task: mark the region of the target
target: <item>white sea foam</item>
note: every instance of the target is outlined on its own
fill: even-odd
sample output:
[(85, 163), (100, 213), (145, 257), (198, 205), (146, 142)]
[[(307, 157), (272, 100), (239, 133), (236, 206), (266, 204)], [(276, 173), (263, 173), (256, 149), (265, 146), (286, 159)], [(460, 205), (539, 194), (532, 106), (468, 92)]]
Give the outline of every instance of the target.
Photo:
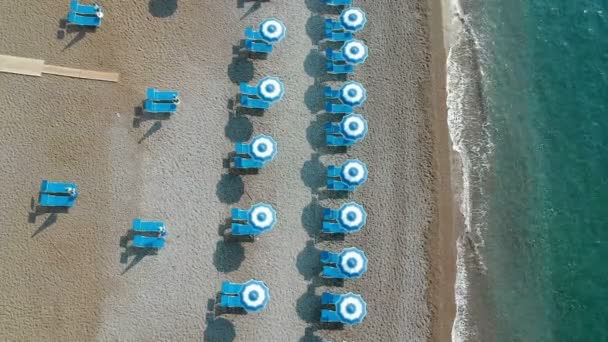
[(489, 162), (493, 149), (489, 136), (487, 122), (482, 114), (480, 103), (475, 107), (476, 96), (480, 93), (475, 91), (481, 85), (479, 77), (483, 77), (484, 73), (471, 59), (482, 58), (479, 43), (483, 37), (476, 37), (473, 28), (468, 25), (468, 20), (458, 0), (451, 0), (444, 10), (448, 13), (444, 17), (449, 28), (447, 68), (447, 93), (448, 125), (454, 151), (460, 156), (462, 180), (460, 198), (460, 209), (465, 221), (464, 233), (457, 240), (457, 270), (455, 286), (456, 317), (453, 324), (451, 336), (453, 342), (470, 341), (477, 335), (477, 329), (471, 318), (468, 310), (469, 300), (469, 278), (466, 260), (471, 261), (467, 257), (473, 254), (476, 265), (475, 269), (485, 272), (485, 265), (480, 250), (484, 247), (483, 233), (486, 228), (486, 204), (478, 199), (486, 198), (482, 184), (470, 184), (475, 180), (483, 179), (490, 166)]

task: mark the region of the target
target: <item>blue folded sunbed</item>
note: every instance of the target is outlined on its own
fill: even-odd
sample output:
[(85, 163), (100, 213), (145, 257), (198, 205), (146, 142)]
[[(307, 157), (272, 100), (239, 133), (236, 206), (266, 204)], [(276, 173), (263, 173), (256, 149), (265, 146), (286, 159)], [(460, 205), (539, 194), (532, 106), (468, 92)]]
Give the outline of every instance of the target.
[(146, 100), (144, 104), (144, 110), (151, 113), (175, 113), (177, 109), (177, 104), (173, 102), (155, 102), (151, 100)]
[(161, 91), (154, 88), (147, 88), (146, 92), (147, 100), (155, 101), (156, 102), (160, 101), (161, 102), (179, 102), (179, 92), (170, 90), (166, 91)]
[(78, 14), (72, 11), (68, 14), (67, 20), (69, 23), (82, 26), (88, 26), (99, 27), (101, 24), (101, 18), (100, 18), (96, 16), (86, 16)]
[(324, 94), (325, 98), (332, 99), (339, 99), (340, 95), (340, 89), (338, 89), (334, 90), (331, 86), (326, 86), (324, 89)]
[(271, 53), (273, 49), (273, 46), (267, 43), (263, 42), (255, 42), (252, 40), (246, 40), (245, 43), (245, 49), (248, 51), (256, 53)]
[(328, 179), (327, 182), (327, 188), (328, 190), (341, 191), (353, 191), (357, 188), (355, 186), (351, 186), (336, 179)]
[(54, 181), (43, 180), (40, 188), (40, 192), (44, 193), (48, 193), (69, 194), (71, 188), (76, 192), (77, 186), (75, 183), (53, 182)]
[(325, 29), (325, 33), (327, 36), (328, 32), (334, 31), (337, 31), (344, 30), (344, 28), (343, 24), (339, 21), (335, 21), (329, 18), (326, 18), (324, 23)]
[(341, 211), (329, 208), (324, 208), (323, 211), (323, 219), (326, 220), (337, 220), (339, 216), (340, 212)]
[(250, 26), (245, 28), (245, 35), (246, 39), (253, 40), (257, 40), (259, 41), (264, 40), (261, 34), (252, 27)]
[(87, 15), (97, 15), (97, 13), (101, 10), (99, 6), (95, 4), (89, 5), (79, 4), (78, 0), (71, 0), (70, 5), (70, 10), (78, 14)]
[(329, 165), (327, 168), (327, 177), (340, 177), (341, 169), (342, 171), (341, 167), (340, 167), (333, 165)]
[(335, 51), (330, 48), (326, 49), (326, 58), (331, 61), (345, 61), (345, 59), (343, 53), (340, 51)]
[(325, 38), (330, 41), (339, 42), (350, 40), (354, 38), (354, 34), (353, 33), (349, 31), (341, 32), (336, 32), (330, 31), (332, 32), (326, 32), (325, 34)]
[(250, 155), (251, 151), (251, 144), (244, 142), (236, 142), (235, 145), (235, 153), (239, 155)]
[(257, 96), (259, 96), (259, 89), (256, 84), (256, 86), (252, 86), (248, 84), (245, 82), (241, 82), (239, 86), (239, 92), (244, 95)]
[(221, 289), (221, 292), (227, 294), (237, 294), (242, 291), (243, 285), (244, 284), (238, 283), (232, 283), (227, 281), (223, 281)]
[(238, 156), (234, 158), (234, 167), (240, 169), (256, 169), (263, 168), (265, 164), (264, 162), (253, 159), (247, 158), (243, 158)]
[(244, 221), (248, 220), (249, 216), (249, 210), (245, 210), (238, 208), (232, 208), (231, 211), (231, 219), (235, 221)]
[(241, 96), (240, 100), (241, 106), (248, 108), (261, 109), (267, 109), (270, 107), (270, 103), (266, 101), (258, 99), (251, 98), (247, 96)]
[(75, 197), (70, 196), (66, 195), (61, 196), (42, 193), (39, 198), (39, 205), (43, 206), (52, 207), (72, 207), (75, 202)]
[(345, 6), (352, 5), (352, 0), (320, 0), (321, 2), (331, 6)]
[(135, 232), (145, 232), (162, 234), (166, 231), (164, 222), (158, 221), (145, 221), (138, 218), (133, 220), (132, 229)]
[(336, 64), (329, 61), (326, 66), (327, 70), (326, 68), (327, 73), (332, 74), (350, 74), (354, 72), (354, 66), (349, 64)]
[(133, 241), (133, 245), (134, 247), (143, 248), (150, 248), (161, 249), (164, 247), (165, 243), (165, 239), (161, 237), (152, 237), (141, 235), (135, 235)]
[(326, 138), (326, 145), (328, 146), (345, 147), (352, 146), (357, 143), (356, 142), (355, 140), (351, 140), (347, 139), (342, 136), (334, 135), (327, 135)]
[(248, 224), (231, 223), (231, 235), (239, 236), (246, 236), (244, 235), (255, 236), (260, 235), (263, 231), (252, 226)]
[(340, 114), (349, 114), (353, 112), (353, 107), (349, 105), (343, 104), (339, 104), (333, 103), (329, 101), (326, 101), (325, 105), (325, 109), (327, 113)]
[(347, 229), (338, 223), (332, 222), (328, 222), (324, 221), (322, 224), (322, 231), (323, 233), (334, 234), (351, 233), (351, 231)]

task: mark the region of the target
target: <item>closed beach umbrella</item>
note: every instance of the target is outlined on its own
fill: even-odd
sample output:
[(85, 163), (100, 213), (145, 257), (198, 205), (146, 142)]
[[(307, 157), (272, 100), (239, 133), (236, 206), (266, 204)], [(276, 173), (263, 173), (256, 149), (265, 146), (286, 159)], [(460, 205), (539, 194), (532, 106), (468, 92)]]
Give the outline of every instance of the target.
[(350, 140), (359, 140), (364, 138), (367, 133), (368, 127), (367, 122), (363, 116), (359, 114), (350, 114), (345, 116), (344, 116), (340, 123), (340, 130), (344, 137)]
[(366, 59), (368, 55), (368, 49), (366, 45), (362, 41), (358, 40), (350, 40), (345, 42), (341, 49), (344, 57), (345, 61), (350, 64), (359, 64), (363, 63)]
[(356, 279), (366, 272), (367, 266), (368, 261), (363, 251), (356, 248), (345, 248), (340, 254), (338, 265), (339, 269), (345, 274)]
[(366, 218), (367, 214), (362, 206), (354, 202), (345, 203), (339, 210), (338, 222), (345, 228), (352, 232), (360, 230), (364, 226), (366, 222)]
[(361, 30), (365, 26), (366, 22), (366, 14), (359, 8), (353, 7), (343, 10), (340, 16), (340, 21), (345, 29), (349, 31), (355, 32)]
[(272, 229), (276, 222), (276, 212), (272, 206), (268, 204), (264, 203), (259, 203), (252, 207), (249, 213), (249, 223), (254, 227), (261, 230), (268, 230)]
[(363, 184), (367, 179), (367, 173), (368, 173), (366, 165), (358, 160), (349, 160), (343, 164), (341, 173), (341, 177), (342, 181), (350, 185), (357, 186)]
[(269, 102), (275, 102), (279, 100), (283, 97), (284, 93), (284, 86), (282, 82), (278, 78), (272, 77), (265, 77), (257, 85), (259, 94), (262, 99)]
[(343, 84), (343, 85), (340, 89), (339, 97), (341, 101), (345, 104), (353, 106), (358, 106), (365, 102), (366, 98), (366, 90), (361, 83), (351, 81)]
[(262, 161), (268, 161), (272, 160), (275, 156), (277, 152), (277, 143), (272, 137), (264, 135), (257, 135), (253, 140), (251, 144), (251, 156), (255, 159)]
[(269, 43), (275, 43), (283, 39), (285, 35), (286, 31), (285, 25), (281, 20), (274, 18), (270, 18), (264, 20), (259, 27), (259, 31), (263, 39)]
[(365, 317), (367, 312), (366, 308), (366, 304), (360, 295), (350, 293), (343, 295), (336, 305), (338, 315), (344, 323), (352, 325), (361, 323)]
[(256, 312), (261, 310), (265, 308), (270, 298), (269, 290), (265, 283), (252, 279), (245, 283), (241, 291), (240, 296), (243, 307), (248, 311), (252, 312)]

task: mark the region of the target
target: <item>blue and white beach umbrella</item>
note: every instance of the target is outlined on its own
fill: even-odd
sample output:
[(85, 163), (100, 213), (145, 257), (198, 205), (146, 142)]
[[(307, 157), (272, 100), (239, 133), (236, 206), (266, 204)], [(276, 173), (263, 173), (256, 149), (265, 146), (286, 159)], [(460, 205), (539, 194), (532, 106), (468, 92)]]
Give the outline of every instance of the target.
[(344, 83), (340, 89), (339, 96), (340, 100), (345, 104), (352, 106), (358, 106), (366, 101), (366, 90), (362, 84), (354, 81), (351, 81)]
[(345, 274), (353, 278), (358, 278), (366, 272), (367, 268), (368, 259), (366, 258), (365, 253), (357, 248), (352, 247), (343, 249), (339, 257), (338, 266), (341, 271)]
[(257, 85), (259, 94), (262, 99), (269, 102), (274, 102), (279, 101), (283, 97), (284, 93), (284, 86), (282, 82), (278, 78), (274, 77), (264, 77)]
[(354, 64), (354, 65), (363, 63), (366, 59), (368, 55), (368, 49), (366, 45), (362, 41), (358, 40), (350, 40), (345, 42), (341, 49), (343, 55), (346, 62), (350, 64)]
[(338, 315), (344, 323), (351, 325), (358, 324), (362, 322), (365, 317), (367, 313), (366, 306), (365, 302), (360, 295), (349, 293), (344, 295), (343, 295), (336, 305)]
[(354, 232), (360, 230), (366, 223), (366, 219), (367, 215), (366, 212), (362, 206), (354, 202), (350, 202), (343, 204), (339, 210), (338, 220), (341, 225), (350, 231)]
[(264, 162), (272, 160), (275, 156), (277, 152), (277, 144), (275, 140), (271, 137), (266, 135), (259, 135), (254, 137), (251, 144), (251, 155), (254, 159), (259, 160)]
[(260, 203), (253, 206), (249, 212), (249, 223), (254, 227), (260, 230), (269, 230), (273, 228), (276, 222), (276, 212), (272, 206), (268, 204), (264, 203)]
[(340, 21), (345, 29), (349, 31), (355, 32), (361, 30), (365, 26), (366, 22), (366, 14), (359, 8), (353, 7), (343, 10), (340, 16)]
[(259, 26), (259, 32), (263, 39), (269, 43), (275, 43), (283, 39), (285, 35), (286, 31), (285, 25), (281, 20), (274, 18), (268, 18), (263, 21)]
[(343, 136), (348, 139), (357, 141), (363, 139), (366, 135), (368, 130), (368, 126), (367, 122), (363, 116), (359, 114), (351, 114), (344, 116), (340, 123), (340, 130)]
[(341, 175), (341, 179), (343, 182), (353, 186), (357, 186), (363, 184), (367, 179), (368, 170), (365, 164), (355, 158), (354, 160), (349, 160), (342, 165)]
[(252, 279), (245, 283), (240, 293), (240, 297), (242, 305), (247, 311), (252, 312), (256, 312), (261, 310), (265, 308), (270, 298), (269, 290), (265, 283)]

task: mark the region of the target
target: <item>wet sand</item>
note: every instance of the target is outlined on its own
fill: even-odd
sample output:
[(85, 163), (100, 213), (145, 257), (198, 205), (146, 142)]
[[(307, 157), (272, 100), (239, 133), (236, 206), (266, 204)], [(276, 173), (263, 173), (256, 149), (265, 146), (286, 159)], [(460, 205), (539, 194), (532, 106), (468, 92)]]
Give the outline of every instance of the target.
[[(324, 74), (322, 28), (324, 15), (337, 12), (312, 0), (284, 3), (277, 2), (253, 3), (198, 1), (105, 2), (106, 18), (100, 30), (85, 33), (60, 29), (60, 20), (68, 10), (49, 0), (24, 5), (11, 2), (0, 4), (0, 53), (42, 59), (52, 64), (120, 72), (122, 81), (116, 84), (48, 76), (40, 78), (0, 74), (3, 125), (0, 164), (5, 199), (0, 202), (0, 258), (4, 275), (0, 281), (0, 336), (6, 340), (247, 341), (314, 341), (322, 338), (338, 341), (400, 341), (445, 340), (451, 321), (451, 284), (444, 284), (451, 253), (433, 253), (450, 244), (439, 238), (450, 221), (450, 205), (445, 114), (435, 97), (442, 96), (442, 78), (430, 70), (441, 65), (440, 47), (431, 56), (429, 6), (425, 0), (360, 2), (370, 21), (359, 37), (370, 47), (370, 59), (352, 76), (368, 88), (368, 100), (360, 111), (370, 121), (367, 139), (343, 154), (324, 148), (322, 86), (341, 82)], [(243, 281), (251, 277), (265, 281), (271, 289), (271, 302), (264, 312), (248, 315), (216, 314), (212, 308), (222, 280)], [(264, 200), (277, 208), (279, 225), (253, 243), (225, 242), (220, 235), (232, 206), (246, 207)], [(279, 156), (257, 175), (229, 176), (223, 161), (237, 142), (261, 133), (272, 135), (279, 143)], [(320, 294), (325, 290), (360, 293), (368, 303), (368, 316), (362, 325), (335, 330), (319, 326)], [(339, 286), (318, 279), (320, 249), (338, 250), (352, 245), (364, 249), (370, 261), (367, 275)], [(265, 61), (234, 56), (245, 27), (268, 16), (280, 17), (287, 24), (287, 37)], [(341, 241), (327, 241), (318, 235), (323, 206), (337, 207), (348, 199), (362, 203), (369, 213), (367, 228)], [(267, 74), (279, 76), (286, 84), (286, 97), (260, 117), (233, 108), (240, 81), (255, 81)], [(367, 163), (370, 171), (368, 182), (348, 198), (334, 198), (323, 190), (325, 166), (356, 157)], [(82, 191), (75, 207), (68, 213), (32, 213), (31, 205), (41, 179), (76, 181)], [(169, 233), (167, 246), (156, 255), (142, 255), (124, 246), (133, 217), (165, 220)], [(183, 103), (173, 117), (142, 115), (140, 108), (147, 86), (180, 90)]]

